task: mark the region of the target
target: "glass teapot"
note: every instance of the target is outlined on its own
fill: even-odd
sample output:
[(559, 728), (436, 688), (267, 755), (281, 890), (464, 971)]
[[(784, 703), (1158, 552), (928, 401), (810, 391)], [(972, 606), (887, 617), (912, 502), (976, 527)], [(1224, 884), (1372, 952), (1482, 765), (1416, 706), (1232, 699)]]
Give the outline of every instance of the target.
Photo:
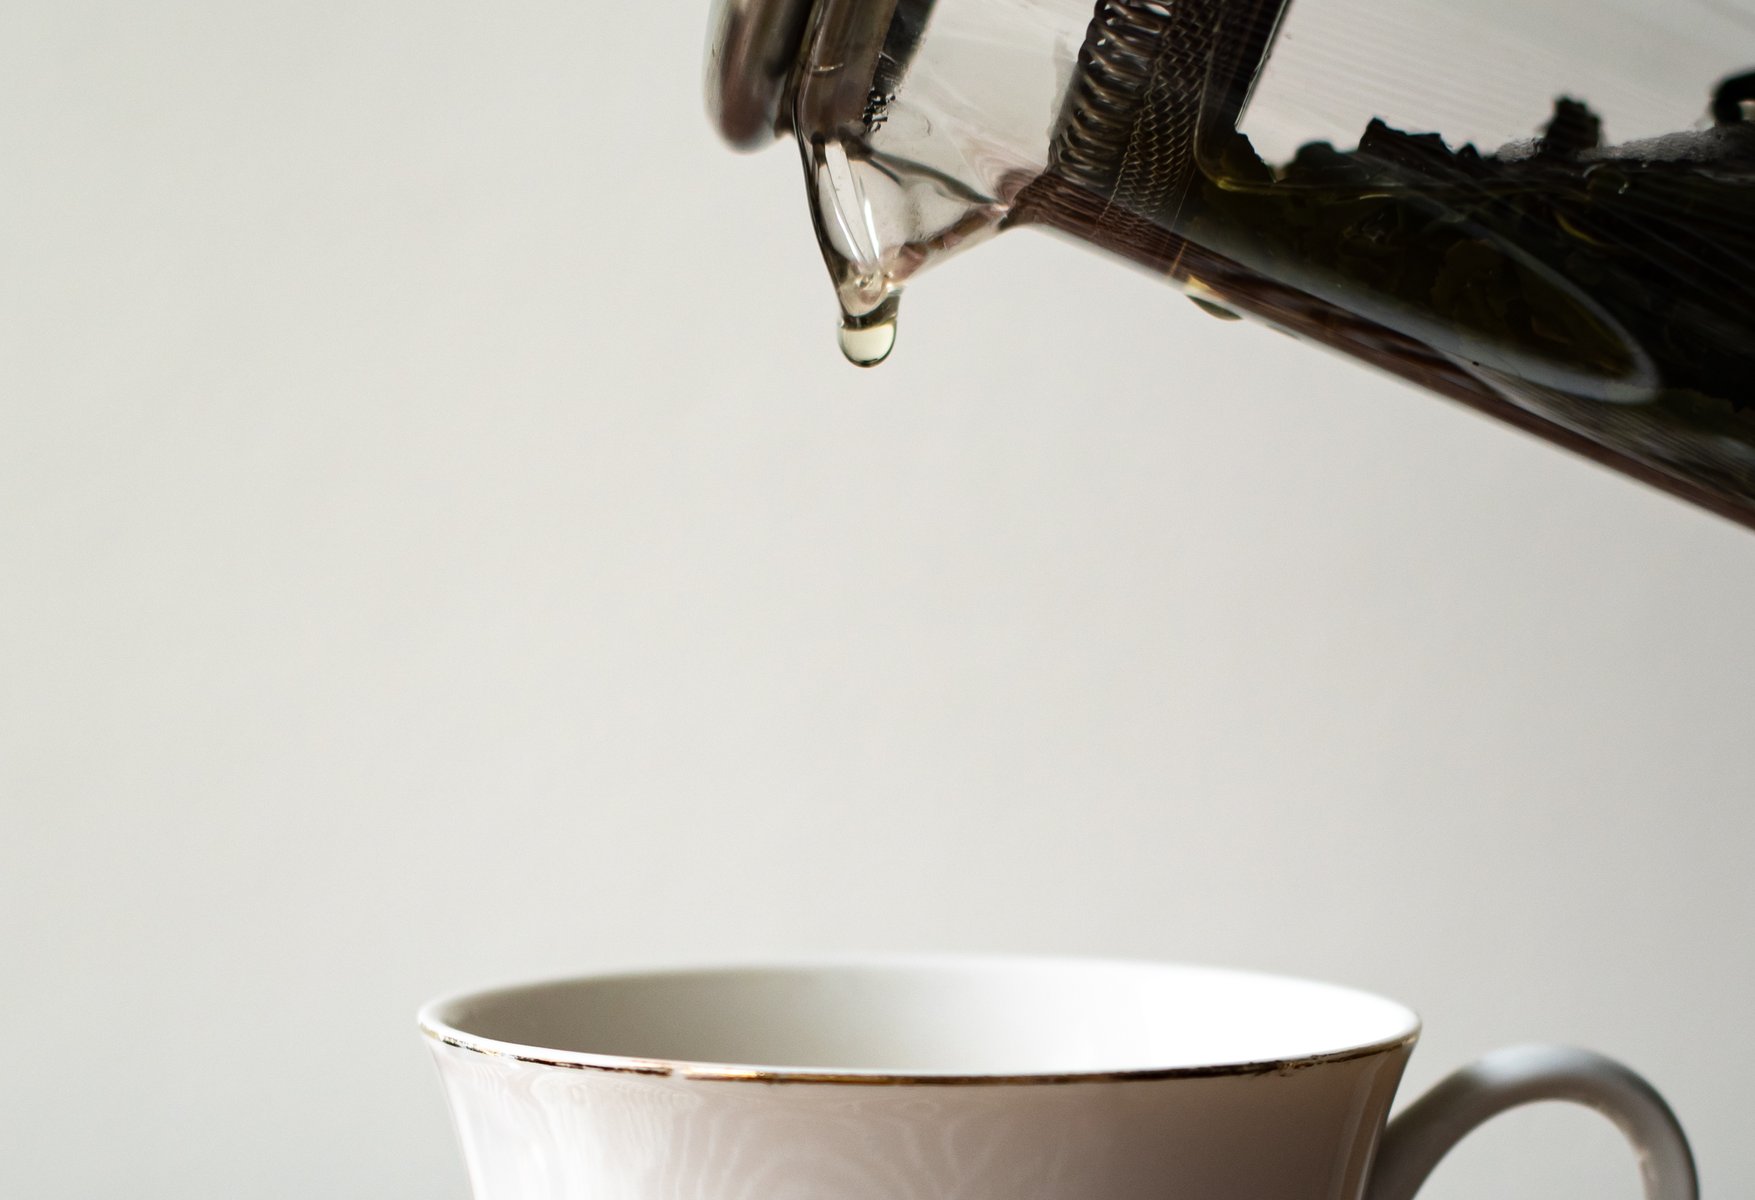
[(902, 287), (938, 260), (1012, 226), (1038, 226), (1079, 240), (1163, 276), (1215, 317), (1248, 316), (1346, 353), (1755, 528), (1755, 0), (1000, 0), (716, 0), (706, 63), (709, 113), (728, 142), (748, 150), (790, 134), (803, 154), (810, 214), (841, 310), (841, 347), (851, 361), (873, 366), (891, 351)]

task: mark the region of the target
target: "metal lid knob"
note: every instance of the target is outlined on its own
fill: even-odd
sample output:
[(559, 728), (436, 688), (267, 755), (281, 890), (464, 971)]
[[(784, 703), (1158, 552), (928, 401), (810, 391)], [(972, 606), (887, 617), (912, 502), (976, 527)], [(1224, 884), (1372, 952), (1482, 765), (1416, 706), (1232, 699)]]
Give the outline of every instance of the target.
[(812, 0), (713, 0), (705, 64), (705, 93), (709, 115), (722, 137), (736, 149), (755, 150), (790, 131), (792, 122), (784, 102), (812, 7)]

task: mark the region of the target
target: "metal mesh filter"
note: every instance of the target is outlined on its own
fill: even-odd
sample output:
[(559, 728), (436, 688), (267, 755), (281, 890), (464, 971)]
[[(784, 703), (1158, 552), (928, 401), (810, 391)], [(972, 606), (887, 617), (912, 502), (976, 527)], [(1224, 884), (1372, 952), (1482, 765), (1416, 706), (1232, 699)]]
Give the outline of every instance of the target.
[(1050, 154), (1048, 171), (1070, 184), (1083, 188), (1134, 218), (1172, 229), (1191, 184), (1201, 140), (1234, 128), (1284, 9), (1283, 0), (1252, 3), (1221, 0), (1099, 0), (1082, 46)]

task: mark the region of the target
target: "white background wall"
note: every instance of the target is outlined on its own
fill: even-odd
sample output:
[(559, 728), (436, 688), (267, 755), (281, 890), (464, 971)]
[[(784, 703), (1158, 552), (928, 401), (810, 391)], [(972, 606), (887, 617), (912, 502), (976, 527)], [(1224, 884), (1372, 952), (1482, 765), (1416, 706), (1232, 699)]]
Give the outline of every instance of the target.
[[(784, 147), (747, 160), (720, 150), (698, 107), (699, 3), (23, 2), (0, 10), (0, 1019), (0, 1194), (19, 1197), (463, 1197), (463, 1178), (411, 1011), (429, 994), (475, 983), (640, 963), (862, 948), (1040, 950), (1212, 960), (1338, 979), (1405, 998), (1428, 1018), (1410, 1088), (1499, 1043), (1561, 1038), (1622, 1055), (1666, 1090), (1693, 1133), (1709, 1195), (1755, 1191), (1746, 1094), (1755, 1059), (1750, 790), (1755, 770), (1755, 536), (1261, 329), (1213, 323), (1164, 287), (1045, 237), (1013, 234), (917, 286), (894, 361), (869, 374), (842, 365), (794, 161)], [(1443, 1166), (1428, 1196), (1636, 1197), (1632, 1159), (1598, 1117), (1554, 1107), (1503, 1118)]]

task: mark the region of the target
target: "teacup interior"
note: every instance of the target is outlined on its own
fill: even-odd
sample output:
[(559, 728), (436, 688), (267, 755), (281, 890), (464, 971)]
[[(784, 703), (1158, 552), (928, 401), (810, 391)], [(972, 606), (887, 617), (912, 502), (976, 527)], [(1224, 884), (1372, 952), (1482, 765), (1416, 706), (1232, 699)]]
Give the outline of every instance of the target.
[(592, 1062), (627, 1059), (833, 1072), (917, 1075), (1036, 1075), (1168, 1070), (1272, 1062), (1324, 1056), (1405, 1040), (1418, 1030), (1415, 1014), (1398, 1004), (1350, 989), (1288, 978), (1203, 967), (1080, 960), (943, 959), (685, 970), (554, 982), (459, 997), (432, 1005), (421, 1016), (427, 1029), (467, 1045)]

